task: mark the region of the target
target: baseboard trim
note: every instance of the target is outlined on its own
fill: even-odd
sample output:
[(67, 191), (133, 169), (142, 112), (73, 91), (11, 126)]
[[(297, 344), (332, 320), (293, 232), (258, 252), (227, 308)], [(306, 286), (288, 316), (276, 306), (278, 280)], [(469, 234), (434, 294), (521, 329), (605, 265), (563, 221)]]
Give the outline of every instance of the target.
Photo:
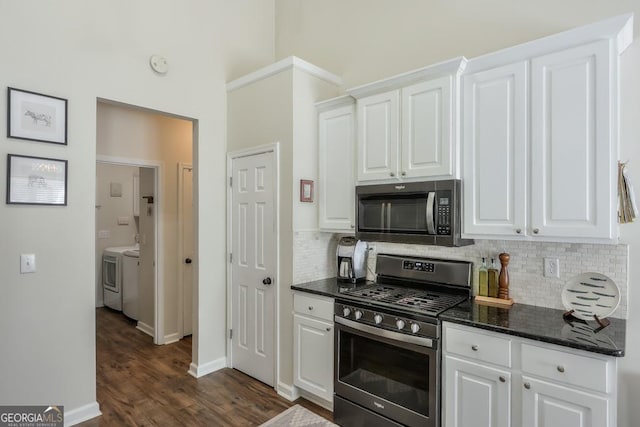
[(69, 411), (65, 410), (64, 417), (64, 426), (72, 426), (102, 415), (97, 402), (94, 402)]
[(172, 333), (174, 334), (165, 335), (164, 339), (164, 343), (165, 345), (174, 343), (179, 341), (181, 337), (180, 336), (178, 333)]
[(150, 336), (153, 337), (155, 336), (154, 332), (154, 328), (141, 321), (138, 321), (137, 324), (136, 328), (141, 331)]
[(276, 390), (279, 395), (290, 401), (294, 401), (301, 396), (298, 391), (297, 387), (282, 382), (278, 382)]
[(316, 404), (332, 412), (333, 412), (333, 401), (328, 401), (313, 394), (302, 389), (296, 387), (299, 392), (299, 396), (304, 399)]
[(203, 364), (197, 365), (195, 363), (191, 363), (188, 372), (192, 377), (198, 378), (227, 367), (226, 358), (227, 357), (223, 357)]

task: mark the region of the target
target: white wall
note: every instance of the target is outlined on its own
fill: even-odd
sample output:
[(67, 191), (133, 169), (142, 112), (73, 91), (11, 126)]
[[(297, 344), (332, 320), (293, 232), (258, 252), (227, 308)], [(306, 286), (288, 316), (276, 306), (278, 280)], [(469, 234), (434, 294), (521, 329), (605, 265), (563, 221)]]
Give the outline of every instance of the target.
[[(276, 58), (295, 55), (342, 76), (347, 88), (362, 84), (461, 55), (469, 58), (616, 15), (632, 12), (640, 19), (640, 3), (636, 0), (580, 0), (521, 2), (506, 0), (477, 1), (471, 0), (438, 1), (410, 0), (394, 2), (386, 0), (330, 0), (318, 1), (276, 0)], [(626, 357), (620, 360), (620, 385), (619, 426), (631, 426), (633, 421), (640, 419), (640, 408), (632, 397), (640, 395), (640, 338), (633, 332), (640, 327), (640, 293), (633, 288), (640, 280), (640, 227), (637, 223), (620, 226), (621, 242), (629, 244), (629, 300)], [(640, 119), (640, 26), (636, 20), (634, 42), (621, 58), (621, 74), (620, 159), (629, 160), (628, 169), (640, 181)]]
[[(273, 61), (274, 0), (189, 0), (178, 2), (168, 0), (58, 1), (25, 0), (0, 2), (1, 106), (5, 106), (7, 85), (69, 99), (69, 145), (65, 146), (1, 138), (0, 157), (10, 153), (68, 159), (68, 207), (0, 206), (0, 271), (2, 275), (0, 309), (0, 401), (4, 404), (61, 404), (76, 420), (96, 413), (95, 352), (95, 219), (96, 99), (104, 98), (196, 119), (194, 156), (196, 216), (205, 219), (197, 225), (197, 268), (199, 316), (194, 334), (194, 362), (201, 365), (225, 357), (225, 192), (225, 81)], [(168, 58), (170, 69), (166, 76), (157, 75), (148, 67), (149, 56), (158, 52)], [(19, 253), (36, 253), (38, 270), (35, 274), (19, 275)], [(6, 162), (0, 160), (0, 176), (6, 176)], [(6, 113), (1, 113), (0, 128), (6, 127)]]

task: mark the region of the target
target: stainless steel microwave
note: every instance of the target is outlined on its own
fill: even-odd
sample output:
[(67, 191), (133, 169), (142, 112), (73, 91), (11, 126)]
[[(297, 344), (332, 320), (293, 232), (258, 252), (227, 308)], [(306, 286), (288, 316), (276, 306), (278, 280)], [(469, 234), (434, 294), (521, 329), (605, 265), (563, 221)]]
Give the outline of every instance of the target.
[(475, 243), (472, 239), (461, 239), (460, 180), (430, 181), (356, 186), (356, 239), (368, 241), (380, 241), (448, 246), (463, 246)]

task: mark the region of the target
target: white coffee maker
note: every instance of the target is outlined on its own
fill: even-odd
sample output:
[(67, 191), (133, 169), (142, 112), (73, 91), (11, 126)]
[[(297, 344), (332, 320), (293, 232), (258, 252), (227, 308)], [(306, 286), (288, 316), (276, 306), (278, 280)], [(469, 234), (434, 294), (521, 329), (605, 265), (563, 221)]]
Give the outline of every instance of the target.
[(366, 280), (367, 259), (368, 247), (366, 242), (358, 240), (351, 236), (345, 236), (340, 239), (337, 249), (337, 277), (338, 281), (354, 283), (360, 282)]

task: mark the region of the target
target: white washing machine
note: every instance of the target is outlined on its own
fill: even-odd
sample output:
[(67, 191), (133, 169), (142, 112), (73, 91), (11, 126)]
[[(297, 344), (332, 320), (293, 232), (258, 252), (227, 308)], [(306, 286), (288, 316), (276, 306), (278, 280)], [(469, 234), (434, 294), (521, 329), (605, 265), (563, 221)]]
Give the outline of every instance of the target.
[(135, 320), (139, 320), (139, 256), (140, 252), (137, 250), (128, 250), (123, 253), (122, 276), (123, 276), (122, 287), (122, 312), (128, 317)]
[(102, 271), (103, 293), (104, 305), (116, 310), (122, 311), (122, 269), (124, 252), (132, 250), (138, 249), (137, 245), (133, 246), (115, 247), (104, 248), (102, 262)]

